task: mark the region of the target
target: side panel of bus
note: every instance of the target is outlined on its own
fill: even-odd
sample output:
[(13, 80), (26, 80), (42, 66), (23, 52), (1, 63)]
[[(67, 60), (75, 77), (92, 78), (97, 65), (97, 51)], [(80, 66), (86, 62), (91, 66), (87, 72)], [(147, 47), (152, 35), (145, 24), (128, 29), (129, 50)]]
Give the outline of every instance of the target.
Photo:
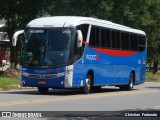
[[(84, 86), (85, 80), (85, 78), (89, 70), (93, 70), (94, 74), (94, 86), (113, 85), (120, 85), (127, 84), (129, 83), (129, 79), (131, 72), (133, 72), (135, 76), (135, 84), (139, 84), (144, 82), (145, 80), (146, 59), (146, 51), (142, 52), (137, 52), (132, 55), (126, 56), (115, 56), (111, 55), (101, 52), (99, 52), (99, 49), (91, 48), (93, 47), (86, 46), (84, 54), (82, 59), (78, 61), (78, 62), (74, 64), (74, 79), (73, 86)], [(101, 51), (104, 51), (104, 49), (101, 49)], [(117, 52), (115, 51), (113, 50), (113, 52)]]

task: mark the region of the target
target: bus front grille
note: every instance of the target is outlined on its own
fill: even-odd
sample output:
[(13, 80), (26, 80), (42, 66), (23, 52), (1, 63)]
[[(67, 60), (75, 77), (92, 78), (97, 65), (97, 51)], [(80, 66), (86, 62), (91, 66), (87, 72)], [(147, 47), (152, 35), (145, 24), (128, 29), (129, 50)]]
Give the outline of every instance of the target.
[(22, 75), (26, 77), (31, 78), (43, 79), (47, 78), (45, 79), (57, 78), (65, 76), (66, 73), (64, 72), (59, 73), (55, 74), (31, 74), (24, 72), (22, 72)]
[(29, 78), (41, 78), (39, 79), (45, 78), (49, 78), (47, 79), (52, 78), (58, 78), (58, 76), (56, 75), (28, 75)]

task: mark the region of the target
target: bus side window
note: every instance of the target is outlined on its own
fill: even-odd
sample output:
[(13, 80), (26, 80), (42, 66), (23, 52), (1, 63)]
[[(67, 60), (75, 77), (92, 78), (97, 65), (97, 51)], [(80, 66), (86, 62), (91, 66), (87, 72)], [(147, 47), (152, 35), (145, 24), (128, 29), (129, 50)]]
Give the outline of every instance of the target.
[(120, 41), (121, 43), (120, 35), (120, 31), (116, 31), (116, 48), (119, 49), (121, 48), (121, 44)]
[(126, 50), (130, 50), (130, 37), (129, 33), (126, 33)]
[(121, 32), (121, 36), (122, 48), (124, 51), (126, 48), (126, 33), (125, 32)]
[[(77, 30), (81, 30), (83, 37), (83, 41), (87, 42), (86, 41), (87, 36), (89, 25), (87, 24), (83, 24), (78, 26), (77, 25)], [(86, 44), (83, 44), (83, 48), (85, 45)]]
[(91, 47), (100, 47), (100, 27), (98, 27), (92, 26), (91, 29), (90, 37), (89, 44)]
[(102, 28), (101, 27), (100, 35), (101, 39), (100, 37), (101, 43), (100, 44), (102, 48), (110, 48), (111, 46), (110, 32), (110, 29)]
[(116, 31), (114, 30), (111, 31), (112, 39), (112, 48), (115, 49), (116, 47)]
[(133, 51), (135, 50), (135, 46), (134, 35), (132, 34), (130, 34), (130, 50)]
[(134, 35), (135, 47), (135, 51), (138, 51), (138, 35)]
[[(74, 61), (78, 60), (83, 54), (85, 46), (85, 44), (82, 44), (82, 47), (78, 48), (77, 45), (77, 33), (76, 35), (74, 45)], [(87, 35), (89, 26), (88, 24), (84, 24), (77, 26), (77, 30), (81, 30), (83, 37), (83, 41), (86, 42)]]
[(73, 57), (74, 61), (75, 61), (79, 59), (80, 57), (80, 49), (82, 48), (77, 47), (77, 33), (74, 41), (74, 59)]
[(139, 36), (139, 39), (138, 50), (141, 52), (144, 50), (146, 45), (145, 36)]
[(101, 46), (102, 48), (106, 48), (106, 30), (103, 28), (101, 28)]
[(111, 30), (110, 29), (106, 29), (106, 47), (109, 48), (111, 47)]
[[(85, 24), (77, 26), (77, 30), (81, 30), (83, 37), (83, 41), (86, 42), (87, 36), (89, 25), (88, 24)], [(85, 45), (86, 44), (82, 44), (82, 48), (84, 48), (82, 50), (84, 49)], [(83, 52), (84, 51), (82, 51), (82, 52)]]
[(96, 45), (96, 29), (97, 28), (93, 27), (92, 26), (90, 36), (89, 45), (95, 47)]

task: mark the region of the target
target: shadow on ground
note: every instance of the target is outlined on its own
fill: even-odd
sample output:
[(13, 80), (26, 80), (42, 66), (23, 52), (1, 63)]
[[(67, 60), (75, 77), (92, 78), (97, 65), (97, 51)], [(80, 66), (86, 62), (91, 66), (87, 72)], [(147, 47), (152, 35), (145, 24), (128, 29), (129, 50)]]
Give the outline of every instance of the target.
[[(23, 90), (13, 91), (8, 91), (0, 92), (0, 94), (23, 94), (28, 95), (26, 94), (31, 95), (51, 95), (62, 96), (77, 95), (83, 95), (79, 89), (49, 89), (49, 92), (46, 94), (40, 94), (37, 89), (30, 90), (26, 90), (22, 89)], [(120, 88), (103, 88), (100, 90), (95, 90), (90, 93), (90, 94), (103, 93), (119, 92), (122, 91), (118, 89)], [(138, 89), (134, 89), (133, 91), (137, 90)]]
[(152, 87), (152, 86), (148, 87), (145, 87), (151, 89), (156, 89), (160, 90), (160, 85), (159, 87), (155, 86)]

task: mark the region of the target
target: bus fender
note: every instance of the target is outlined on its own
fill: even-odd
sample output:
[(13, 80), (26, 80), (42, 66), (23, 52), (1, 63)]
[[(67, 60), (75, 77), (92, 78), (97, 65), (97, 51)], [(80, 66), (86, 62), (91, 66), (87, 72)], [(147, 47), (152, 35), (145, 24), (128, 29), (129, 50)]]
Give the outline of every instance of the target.
[(134, 84), (135, 82), (136, 74), (135, 73), (135, 69), (133, 67), (130, 71), (128, 78), (130, 78), (131, 73), (133, 73), (135, 78), (134, 79)]

